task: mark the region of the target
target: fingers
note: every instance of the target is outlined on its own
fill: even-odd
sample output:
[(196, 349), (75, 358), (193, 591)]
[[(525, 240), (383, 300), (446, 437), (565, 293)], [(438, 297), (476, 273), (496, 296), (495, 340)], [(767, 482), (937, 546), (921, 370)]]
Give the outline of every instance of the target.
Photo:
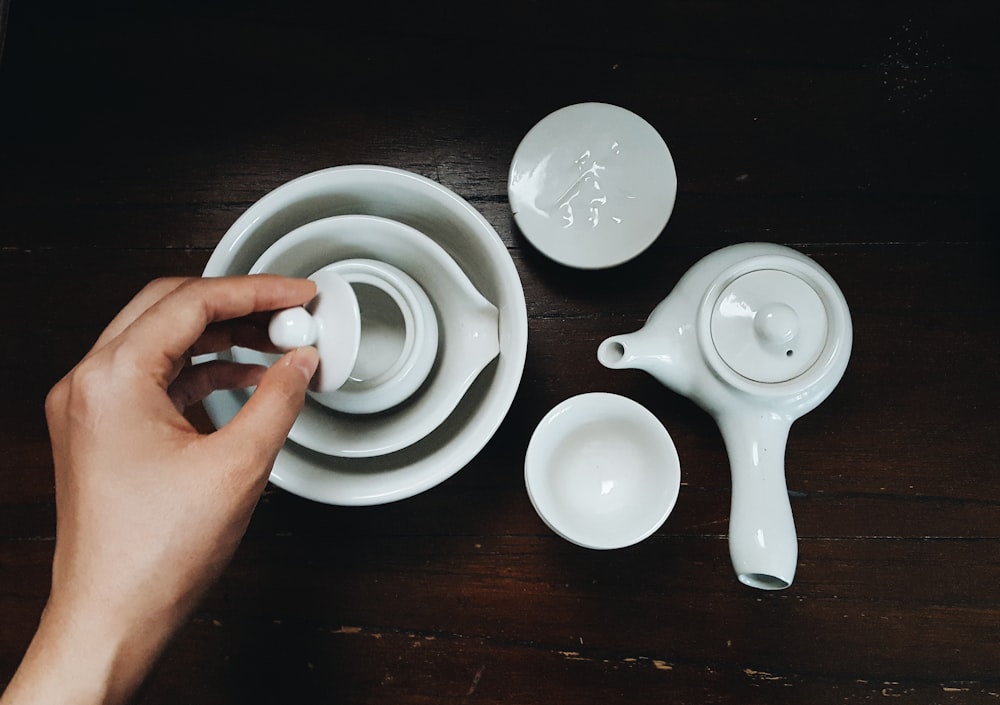
[(145, 286), (112, 320), (98, 338), (91, 350), (91, 354), (104, 346), (119, 335), (152, 306), (187, 280), (181, 277), (156, 279)]
[(202, 337), (211, 324), (238, 318), (257, 312), (270, 311), (304, 304), (315, 296), (315, 284), (310, 281), (266, 275), (241, 277), (193, 279), (186, 280), (151, 305), (117, 336), (123, 353), (134, 367), (157, 376), (165, 387), (171, 381), (176, 365)]
[(259, 380), (256, 390), (236, 416), (213, 436), (215, 440), (231, 448), (231, 453), (245, 457), (246, 452), (251, 452), (250, 462), (262, 472), (261, 478), (266, 479), (273, 461), (289, 432), (303, 405), (307, 387), (318, 366), (318, 353), (314, 347), (305, 347), (289, 352), (267, 370)]
[(265, 352), (280, 352), (271, 342), (268, 333), (268, 325), (274, 312), (265, 313), (256, 313), (237, 319), (210, 324), (203, 334), (190, 350), (191, 356), (218, 352), (237, 346)]
[(213, 392), (219, 390), (238, 389), (257, 385), (267, 368), (261, 365), (250, 365), (216, 360), (187, 367), (182, 371), (168, 389), (168, 395), (179, 412), (183, 412), (187, 407), (203, 399)]

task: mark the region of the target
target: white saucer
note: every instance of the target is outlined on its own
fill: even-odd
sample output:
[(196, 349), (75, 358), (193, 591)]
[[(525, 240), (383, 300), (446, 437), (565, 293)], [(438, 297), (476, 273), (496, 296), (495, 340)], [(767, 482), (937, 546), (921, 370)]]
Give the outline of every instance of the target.
[(660, 235), (671, 214), (677, 193), (677, 177), (672, 157), (663, 139), (651, 125), (638, 115), (619, 107), (602, 103), (582, 103), (557, 110), (536, 124), (523, 139), (515, 153), (509, 172), (508, 197), (518, 226), (527, 239), (545, 255), (562, 264), (585, 269), (607, 268), (626, 262), (645, 250)]
[(631, 399), (609, 393), (588, 393), (569, 398), (555, 407), (541, 420), (530, 441), (525, 458), (525, 482), (530, 499), (539, 516), (556, 534), (580, 546), (597, 549), (624, 548), (645, 539), (661, 526), (674, 507), (680, 487), (680, 465), (675, 447), (665, 428), (651, 412)]

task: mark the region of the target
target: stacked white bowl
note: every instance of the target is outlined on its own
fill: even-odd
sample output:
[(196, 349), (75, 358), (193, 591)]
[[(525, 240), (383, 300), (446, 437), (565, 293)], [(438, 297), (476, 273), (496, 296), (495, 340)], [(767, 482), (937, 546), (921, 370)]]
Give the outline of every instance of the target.
[[(347, 402), (311, 395), (272, 471), (271, 481), (289, 491), (315, 501), (343, 505), (379, 504), (403, 499), (435, 486), (465, 466), (491, 438), (510, 408), (523, 372), (527, 346), (527, 312), (520, 279), (505, 245), (490, 224), (466, 201), (438, 183), (412, 173), (384, 166), (355, 165), (330, 168), (303, 176), (267, 194), (244, 213), (223, 237), (206, 266), (205, 277), (267, 272), (304, 277), (332, 265), (374, 268), (375, 275), (402, 273), (389, 283), (402, 291), (401, 309), (427, 313), (420, 302), (422, 293), (432, 306), (434, 346), (428, 368), (396, 389), (402, 396), (389, 402), (374, 397), (390, 393), (391, 385), (383, 385), (381, 391), (359, 388)], [(218, 427), (228, 422), (247, 399), (249, 390), (216, 391), (205, 402), (206, 411)], [(237, 349), (222, 356), (243, 361), (259, 361), (259, 353)], [(359, 398), (373, 406), (350, 406)], [(409, 304), (402, 304), (408, 293), (416, 292)], [(416, 366), (428, 364), (425, 358), (413, 361)]]

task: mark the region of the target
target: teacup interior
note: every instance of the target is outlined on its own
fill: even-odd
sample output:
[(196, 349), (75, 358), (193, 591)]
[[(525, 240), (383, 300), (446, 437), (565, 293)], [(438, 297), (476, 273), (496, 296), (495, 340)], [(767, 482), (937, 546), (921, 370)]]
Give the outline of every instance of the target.
[(575, 538), (590, 544), (623, 544), (657, 526), (664, 517), (664, 497), (670, 495), (669, 474), (663, 471), (664, 461), (659, 450), (647, 442), (644, 429), (625, 419), (617, 418), (582, 425), (566, 435), (553, 447), (549, 456), (550, 471), (547, 478), (551, 495), (550, 520)]
[(680, 468), (676, 450), (666, 430), (655, 416), (632, 400), (607, 393), (589, 393), (570, 398), (554, 408), (539, 424), (530, 441), (525, 461), (525, 477), (530, 498), (543, 521), (562, 538), (586, 547), (600, 549), (621, 548), (643, 540), (660, 526), (672, 510), (679, 490)]
[(356, 282), (351, 285), (356, 295), (361, 315), (361, 335), (358, 356), (350, 377), (351, 382), (359, 384), (376, 380), (390, 374), (403, 355), (407, 346), (408, 330), (407, 321), (395, 299), (385, 289), (365, 283)]

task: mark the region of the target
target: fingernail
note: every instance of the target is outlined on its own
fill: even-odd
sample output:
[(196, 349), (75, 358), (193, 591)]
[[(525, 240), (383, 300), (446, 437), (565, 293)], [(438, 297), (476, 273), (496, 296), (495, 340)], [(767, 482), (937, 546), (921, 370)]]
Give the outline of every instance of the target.
[(287, 359), (289, 365), (299, 370), (303, 375), (307, 382), (311, 380), (317, 369), (319, 360), (317, 348), (311, 346), (306, 346), (294, 350), (289, 353)]

